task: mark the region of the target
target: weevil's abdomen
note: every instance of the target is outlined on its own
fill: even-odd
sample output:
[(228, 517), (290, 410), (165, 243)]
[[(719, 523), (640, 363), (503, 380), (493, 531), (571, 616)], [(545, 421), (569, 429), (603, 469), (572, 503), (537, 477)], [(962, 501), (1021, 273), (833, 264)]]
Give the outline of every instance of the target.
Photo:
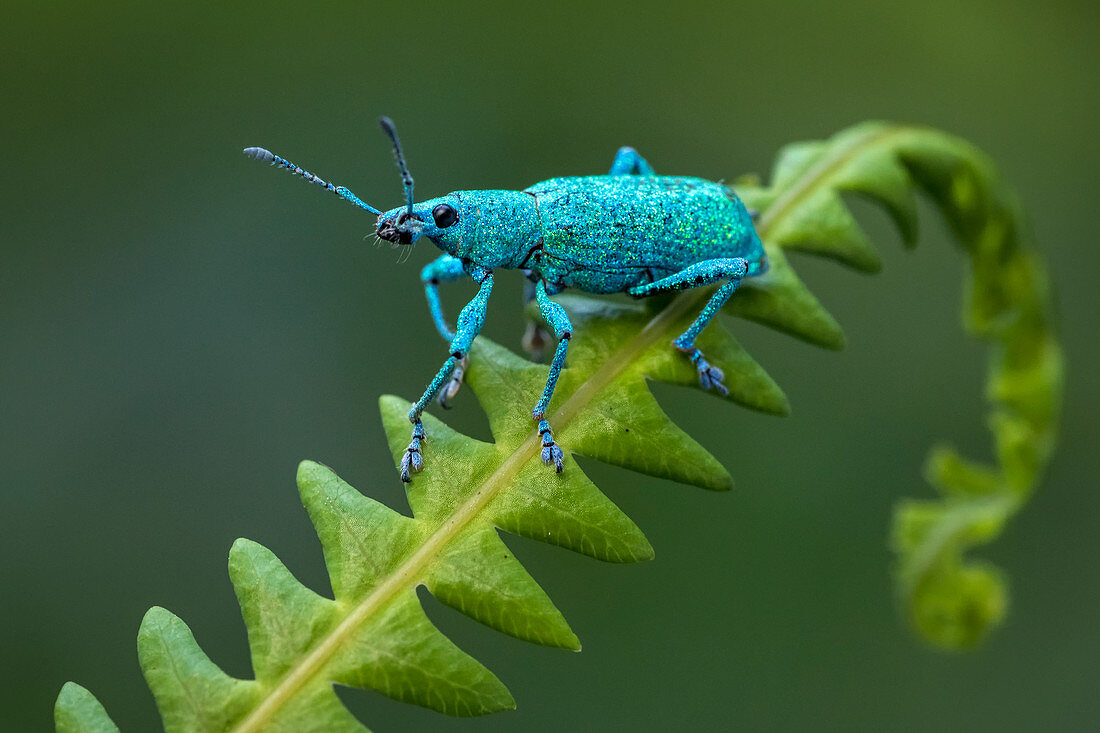
[(750, 262), (749, 276), (760, 273), (766, 266), (763, 249), (746, 208), (737, 196), (724, 185), (697, 178), (664, 176), (607, 175), (557, 178), (538, 183), (525, 191), (536, 199), (542, 231), (542, 246), (526, 267), (540, 274), (549, 284), (597, 293), (617, 292), (672, 274), (692, 264), (714, 258), (743, 257)]

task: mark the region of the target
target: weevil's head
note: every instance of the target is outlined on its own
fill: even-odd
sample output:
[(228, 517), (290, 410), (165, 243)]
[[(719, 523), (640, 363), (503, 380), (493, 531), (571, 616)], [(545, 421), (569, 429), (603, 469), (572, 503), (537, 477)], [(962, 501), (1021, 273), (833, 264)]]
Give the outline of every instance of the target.
[(461, 214), (461, 199), (456, 193), (414, 204), (410, 207), (406, 205), (385, 212), (378, 216), (376, 234), (380, 239), (400, 245), (411, 245), (421, 237), (426, 237), (443, 250), (452, 253), (456, 251), (461, 240), (464, 218)]
[(461, 190), (436, 198), (413, 204), (410, 215), (408, 206), (392, 209), (379, 216), (377, 234), (382, 239), (399, 244), (410, 244), (424, 236), (445, 253), (464, 259), (470, 259), (486, 267), (503, 267), (522, 268), (542, 234), (534, 196), (520, 191), (494, 190)]

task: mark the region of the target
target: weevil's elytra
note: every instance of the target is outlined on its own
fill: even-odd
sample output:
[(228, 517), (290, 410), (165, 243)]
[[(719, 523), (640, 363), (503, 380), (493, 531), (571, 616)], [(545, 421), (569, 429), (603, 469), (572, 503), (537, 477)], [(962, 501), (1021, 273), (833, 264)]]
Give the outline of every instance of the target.
[[(414, 185), (393, 123), (383, 116), (380, 124), (391, 140), (405, 195), (405, 205), (384, 212), (365, 203), (345, 187), (333, 185), (262, 148), (245, 148), (246, 155), (285, 168), (377, 216), (376, 236), (399, 245), (411, 245), (424, 236), (445, 253), (421, 270), (421, 277), (434, 324), (449, 346), (449, 356), (409, 414), (413, 436), (401, 462), (401, 479), (406, 482), (423, 467), (422, 442), (426, 437), (420, 416), (433, 399), (445, 407), (461, 386), (471, 344), (482, 328), (496, 269), (519, 269), (530, 280), (524, 298), (536, 301), (557, 342), (544, 391), (532, 412), (541, 439), (540, 460), (562, 472), (565, 452), (555, 442), (546, 414), (574, 331), (565, 311), (549, 297), (569, 287), (596, 294), (623, 292), (638, 298), (721, 283), (690, 327), (671, 343), (696, 366), (701, 386), (728, 395), (722, 371), (710, 365), (694, 341), (746, 277), (758, 276), (768, 268), (765, 252), (753, 224), (754, 217), (732, 190), (722, 184), (695, 177), (661, 176), (631, 147), (620, 148), (607, 175), (560, 177), (541, 182), (522, 191), (500, 190), (458, 191), (419, 203), (414, 202)], [(480, 285), (477, 295), (461, 310), (454, 331), (443, 316), (437, 285), (468, 276)], [(539, 333), (530, 330), (523, 340), (533, 345), (546, 342)]]

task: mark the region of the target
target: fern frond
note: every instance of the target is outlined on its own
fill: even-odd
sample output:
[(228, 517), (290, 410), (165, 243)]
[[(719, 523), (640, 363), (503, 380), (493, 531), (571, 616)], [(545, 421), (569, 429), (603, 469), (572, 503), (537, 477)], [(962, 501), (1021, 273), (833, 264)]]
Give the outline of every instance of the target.
[[(642, 532), (593, 484), (570, 456), (560, 476), (542, 465), (529, 412), (546, 379), (546, 370), (481, 337), (475, 344), (467, 380), (489, 418), (493, 442), (478, 441), (426, 417), (428, 468), (407, 487), (410, 517), (361, 495), (322, 465), (305, 461), (297, 474), (300, 494), (322, 544), (334, 596), (332, 600), (303, 587), (267, 548), (239, 539), (230, 554), (230, 573), (247, 627), (255, 680), (232, 679), (205, 656), (183, 621), (159, 607), (147, 613), (138, 637), (142, 666), (168, 731), (364, 731), (336, 697), (334, 683), (363, 688), (453, 715), (478, 715), (515, 706), (510, 693), (492, 673), (452, 643), (429, 622), (415, 594), (422, 585), (440, 601), (501, 632), (543, 645), (579, 650), (581, 645), (563, 617), (498, 536), (500, 530), (561, 546), (609, 562), (633, 562), (653, 556)], [(963, 559), (968, 548), (993, 538), (1033, 490), (1052, 449), (1061, 391), (1061, 355), (1051, 328), (1043, 270), (1029, 249), (1016, 204), (984, 156), (964, 142), (934, 130), (867, 122), (825, 141), (790, 145), (779, 157), (770, 187), (739, 187), (748, 205), (763, 211), (759, 226), (772, 266), (765, 276), (745, 283), (726, 310), (831, 349), (843, 346), (842, 330), (795, 274), (783, 250), (810, 251), (867, 272), (879, 268), (879, 257), (843, 202), (842, 192), (858, 192), (883, 204), (911, 244), (916, 237), (915, 191), (925, 191), (941, 207), (972, 260), (967, 307), (969, 329), (993, 345), (989, 387), (997, 465), (978, 467), (943, 449), (933, 454), (928, 473), (943, 499), (901, 503), (895, 525), (899, 589), (917, 629), (937, 644), (958, 648), (978, 641), (1004, 613), (1004, 590), (997, 571)], [(664, 414), (647, 387), (649, 380), (697, 386), (695, 369), (668, 345), (701, 308), (706, 290), (681, 293), (659, 310), (574, 296), (561, 297), (577, 333), (549, 415), (559, 443), (573, 454), (714, 490), (727, 489), (732, 481), (725, 468)], [(698, 344), (726, 374), (730, 400), (755, 410), (783, 415), (789, 409), (783, 392), (720, 322), (705, 330)], [(69, 683), (55, 706), (58, 730), (115, 730), (89, 692)], [(396, 463), (408, 439), (407, 402), (384, 396), (380, 408)]]
[[(917, 221), (913, 193), (924, 192), (936, 203), (969, 256), (970, 268), (964, 312), (967, 331), (991, 344), (986, 396), (992, 407), (989, 423), (994, 439), (995, 466), (967, 462), (948, 448), (935, 448), (927, 462), (926, 477), (943, 496), (939, 501), (905, 500), (896, 508), (893, 533), (899, 591), (912, 622), (927, 640), (949, 649), (975, 645), (1003, 618), (1006, 601), (1003, 576), (992, 566), (963, 559), (968, 548), (992, 540), (1035, 488), (1054, 446), (1062, 392), (1062, 353), (1053, 326), (1045, 271), (1033, 250), (1019, 204), (987, 157), (964, 140), (925, 128), (875, 122), (860, 124), (824, 142), (795, 144), (780, 152), (772, 188), (743, 191), (747, 201), (764, 211), (760, 228), (771, 254), (776, 248), (796, 249), (831, 257), (859, 269), (876, 269), (879, 260), (843, 203), (840, 193), (854, 191), (881, 203), (895, 220), (907, 245), (916, 242)], [(765, 292), (755, 298), (732, 298), (729, 310), (827, 346), (840, 342), (838, 330), (809, 328), (794, 317), (778, 323), (770, 302), (804, 290), (783, 260), (776, 262), (778, 285), (763, 280), (748, 286)]]

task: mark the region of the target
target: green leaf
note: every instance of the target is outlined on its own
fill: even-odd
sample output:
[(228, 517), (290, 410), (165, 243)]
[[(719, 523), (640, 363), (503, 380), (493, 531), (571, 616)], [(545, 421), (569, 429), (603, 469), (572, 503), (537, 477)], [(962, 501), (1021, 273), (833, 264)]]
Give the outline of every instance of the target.
[[(647, 387), (654, 380), (699, 389), (695, 369), (669, 342), (693, 320), (712, 290), (700, 289), (654, 303), (619, 303), (572, 295), (558, 298), (576, 326), (568, 361), (547, 416), (567, 454), (562, 475), (542, 466), (531, 412), (545, 381), (548, 368), (527, 361), (483, 337), (476, 340), (466, 381), (489, 418), (492, 442), (475, 440), (426, 415), (425, 468), (406, 488), (411, 517), (360, 494), (323, 465), (303, 461), (297, 477), (301, 498), (321, 542), (334, 598), (324, 597), (300, 584), (269, 549), (238, 539), (229, 556), (230, 573), (247, 627), (255, 680), (232, 679), (207, 658), (184, 623), (164, 609), (152, 608), (138, 633), (140, 661), (168, 731), (362, 731), (332, 690), (335, 683), (363, 688), (452, 715), (479, 715), (515, 706), (510, 693), (492, 673), (446, 638), (427, 618), (415, 593), (421, 585), (440, 601), (496, 630), (533, 643), (576, 650), (581, 644), (549, 597), (512, 554), (500, 532), (524, 536), (611, 562), (634, 562), (654, 556), (642, 532), (584, 475), (574, 455), (712, 490), (729, 489), (733, 480), (717, 460), (667, 417)], [(1017, 204), (984, 156), (962, 140), (932, 130), (874, 122), (855, 126), (828, 140), (790, 145), (778, 157), (770, 188), (744, 178), (737, 191), (762, 214), (758, 226), (772, 266), (765, 276), (746, 282), (725, 310), (828, 348), (843, 346), (841, 328), (795, 273), (783, 250), (810, 252), (868, 272), (878, 268), (881, 260), (845, 204), (844, 193), (862, 195), (886, 207), (909, 244), (917, 234), (914, 194), (924, 192), (940, 207), (972, 261), (965, 315), (968, 329), (992, 345), (988, 390), (996, 462), (985, 466), (938, 447), (925, 469), (941, 499), (900, 502), (893, 530), (899, 592), (914, 626), (931, 642), (953, 649), (974, 645), (1004, 617), (1007, 596), (1001, 571), (966, 556), (970, 549), (996, 538), (1033, 491), (1053, 448), (1061, 395), (1061, 353), (1052, 329), (1044, 271), (1030, 248)], [(726, 323), (716, 321), (700, 336), (699, 345), (726, 374), (729, 401), (767, 414), (788, 414), (784, 393), (732, 336)], [(57, 730), (115, 730), (91, 694), (71, 683), (63, 688), (56, 707)], [(409, 439), (408, 401), (383, 396), (382, 417), (396, 465)]]
[(73, 682), (67, 682), (62, 688), (55, 704), (55, 727), (58, 733), (118, 733), (119, 729), (109, 717), (104, 708), (89, 690)]
[(260, 691), (256, 682), (235, 679), (227, 675), (205, 655), (185, 623), (169, 611), (154, 606), (145, 615), (138, 633), (138, 655), (146, 680), (155, 698), (167, 731), (225, 730), (258, 699)]

